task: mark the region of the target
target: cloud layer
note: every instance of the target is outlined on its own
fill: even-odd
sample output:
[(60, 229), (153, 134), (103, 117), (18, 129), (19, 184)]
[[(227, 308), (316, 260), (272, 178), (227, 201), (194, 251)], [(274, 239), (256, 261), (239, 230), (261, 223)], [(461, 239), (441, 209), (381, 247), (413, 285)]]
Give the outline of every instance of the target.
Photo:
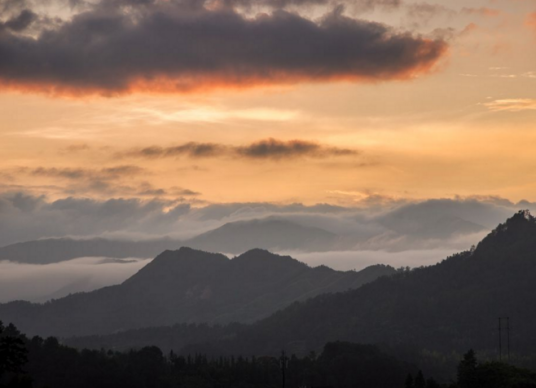
[(33, 36), (25, 33), (33, 24), (35, 11), (26, 9), (3, 23), (0, 32), (0, 87), (55, 93), (110, 95), (138, 91), (164, 91), (183, 92), (216, 88), (340, 80), (359, 81), (376, 81), (410, 78), (429, 71), (446, 51), (446, 43), (395, 31), (384, 25), (351, 18), (342, 14), (342, 8), (337, 8), (317, 22), (281, 8), (249, 17), (230, 7), (217, 7), (203, 2), (146, 0), (142, 1), (105, 1), (76, 14), (70, 19), (46, 26)]
[(451, 249), (455, 251), (468, 248), (490, 230), (520, 209), (536, 209), (536, 205), (526, 202), (517, 203), (491, 198), (469, 199), (442, 199), (422, 201), (382, 201), (370, 204), (366, 198), (360, 207), (344, 207), (328, 205), (305, 206), (300, 204), (280, 205), (265, 203), (248, 203), (214, 204), (196, 208), (184, 202), (165, 200), (117, 199), (103, 200), (70, 197), (53, 201), (22, 193), (2, 193), (0, 197), (0, 246), (22, 241), (54, 237), (66, 237), (85, 238), (98, 236), (112, 238), (141, 239), (168, 236), (181, 239), (185, 239), (219, 227), (230, 222), (271, 218), (286, 220), (302, 226), (319, 228), (352, 242), (354, 250), (377, 250), (398, 251), (422, 249)]

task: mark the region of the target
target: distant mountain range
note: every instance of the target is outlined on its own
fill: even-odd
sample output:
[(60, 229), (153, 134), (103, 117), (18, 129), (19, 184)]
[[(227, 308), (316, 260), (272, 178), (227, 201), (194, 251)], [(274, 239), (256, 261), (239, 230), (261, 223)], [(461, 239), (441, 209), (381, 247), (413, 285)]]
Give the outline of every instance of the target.
[(100, 238), (81, 240), (65, 238), (37, 240), (13, 244), (0, 248), (0, 260), (6, 260), (23, 263), (44, 264), (59, 262), (81, 257), (146, 258), (153, 257), (166, 250), (173, 250), (185, 246), (208, 251), (213, 251), (237, 254), (256, 248), (275, 250), (325, 251), (335, 249), (341, 239), (336, 235), (319, 228), (303, 226), (287, 220), (269, 218), (261, 220), (242, 221), (225, 224), (218, 228), (187, 240), (181, 240), (166, 238), (139, 241), (115, 240)]
[(64, 336), (113, 333), (118, 331), (145, 327), (197, 322), (220, 323), (239, 322), (250, 323), (267, 316), (298, 301), (302, 301), (321, 294), (344, 291), (357, 288), (382, 276), (395, 274), (395, 269), (380, 265), (369, 267), (359, 272), (351, 271), (345, 272), (335, 271), (324, 266), (312, 268), (288, 256), (279, 256), (260, 249), (251, 250), (233, 259), (229, 259), (225, 256), (186, 248), (175, 251), (165, 251), (137, 273), (122, 284), (86, 293), (75, 294), (43, 304), (35, 304), (19, 301), (0, 305), (0, 319), (6, 322), (13, 322), (23, 331), (31, 334)]
[(203, 234), (192, 239), (187, 242), (188, 246), (209, 251), (235, 253), (257, 248), (275, 250), (288, 250), (321, 251), (333, 250), (341, 239), (336, 235), (320, 228), (303, 226), (286, 220), (268, 218), (270, 219), (243, 221), (225, 224), (221, 227)]
[[(230, 354), (277, 354), (282, 348), (297, 354), (305, 354), (312, 350), (319, 350), (327, 341), (342, 340), (363, 343), (380, 343), (447, 352), (456, 351), (461, 352), (471, 348), (487, 350), (492, 356), (498, 347), (498, 317), (510, 317), (511, 352), (520, 353), (533, 351), (536, 347), (536, 244), (536, 219), (526, 212), (519, 212), (495, 229), (472, 250), (453, 255), (437, 265), (403, 272), (389, 277), (382, 277), (359, 288), (342, 293), (320, 295), (312, 299), (294, 304), (252, 325), (219, 327), (177, 325), (169, 328), (147, 329), (108, 336), (81, 338), (70, 341), (77, 346), (125, 347), (152, 344), (189, 353)], [(503, 321), (503, 345), (506, 340)]]
[(144, 258), (154, 257), (165, 250), (175, 250), (183, 246), (207, 251), (237, 254), (256, 248), (261, 248), (276, 252), (300, 251), (305, 252), (320, 252), (354, 250), (361, 244), (368, 248), (367, 240), (371, 238), (375, 247), (379, 241), (404, 241), (404, 247), (415, 249), (411, 244), (430, 239), (436, 241), (447, 240), (453, 236), (472, 234), (489, 230), (483, 226), (456, 216), (421, 214), (401, 209), (373, 220), (375, 233), (356, 231), (341, 232), (344, 228), (338, 226), (337, 233), (313, 226), (306, 226), (307, 222), (301, 223), (286, 219), (272, 217), (227, 223), (219, 227), (189, 239), (160, 238), (151, 240), (133, 241), (98, 238), (81, 240), (69, 238), (46, 239), (17, 243), (0, 248), (0, 260), (7, 260), (20, 263), (45, 264), (65, 261), (81, 257)]

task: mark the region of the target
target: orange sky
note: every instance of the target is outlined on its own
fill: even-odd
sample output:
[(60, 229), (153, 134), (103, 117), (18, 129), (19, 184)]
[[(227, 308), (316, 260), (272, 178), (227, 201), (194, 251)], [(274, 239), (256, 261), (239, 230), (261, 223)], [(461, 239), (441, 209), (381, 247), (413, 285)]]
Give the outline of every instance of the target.
[[(399, 198), (430, 198), (481, 195), (501, 196), (513, 200), (536, 200), (536, 32), (533, 22), (536, 2), (531, 0), (430, 1), (428, 9), (410, 1), (396, 9), (374, 9), (352, 17), (380, 22), (431, 39), (439, 33), (449, 46), (437, 61), (413, 68), (409, 79), (402, 73), (381, 80), (347, 76), (287, 78), (274, 75), (246, 87), (218, 76), (185, 93), (148, 84), (125, 93), (102, 95), (51, 95), (43, 92), (45, 83), (23, 84), (0, 88), (0, 190), (5, 191), (27, 191), (55, 198), (69, 196), (108, 197), (181, 198), (194, 204), (253, 201), (354, 204), (371, 195)], [(148, 157), (138, 152), (148, 147), (179, 148), (177, 152)], [(198, 153), (210, 145), (218, 152)], [(3, 72), (0, 58), (0, 79), (10, 79)], [(211, 88), (225, 83), (231, 88)]]

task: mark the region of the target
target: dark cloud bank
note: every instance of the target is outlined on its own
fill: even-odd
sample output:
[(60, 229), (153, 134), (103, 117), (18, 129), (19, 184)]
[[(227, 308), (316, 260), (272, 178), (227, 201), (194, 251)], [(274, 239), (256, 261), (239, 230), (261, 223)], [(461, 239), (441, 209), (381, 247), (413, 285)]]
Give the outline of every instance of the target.
[[(440, 40), (432, 40), (392, 30), (388, 26), (344, 16), (341, 7), (336, 7), (319, 20), (311, 20), (297, 13), (284, 9), (288, 2), (264, 2), (273, 8), (271, 12), (248, 15), (238, 11), (230, 2), (178, 1), (105, 1), (93, 6), (86, 5), (70, 19), (35, 25), (44, 18), (31, 9), (23, 9), (2, 22), (0, 30), (0, 87), (54, 93), (87, 94), (95, 93), (111, 95), (136, 91), (186, 91), (204, 89), (333, 80), (374, 81), (409, 78), (429, 71), (446, 51), (446, 43)], [(293, 5), (298, 6), (315, 1), (292, 1)], [(387, 7), (392, 1), (379, 1)]]

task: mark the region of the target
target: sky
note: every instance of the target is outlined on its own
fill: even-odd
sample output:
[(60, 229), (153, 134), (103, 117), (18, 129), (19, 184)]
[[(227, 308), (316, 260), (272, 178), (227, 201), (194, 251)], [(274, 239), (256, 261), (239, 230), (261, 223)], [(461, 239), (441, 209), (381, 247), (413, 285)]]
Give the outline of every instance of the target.
[[(305, 224), (303, 214), (321, 213), (318, 203), (344, 209), (338, 229), (352, 216), (352, 228), (377, 228), (378, 218), (406, 205), (448, 202), (492, 206), (493, 222), (499, 222), (520, 207), (531, 207), (536, 200), (536, 0), (481, 0), (455, 1), (367, 0), (0, 0), (0, 245), (46, 237), (110, 235), (137, 238), (169, 235), (189, 237), (237, 219), (291, 212), (289, 206), (303, 206), (295, 212)], [(492, 229), (492, 222), (482, 224), (469, 217), (465, 220)], [(440, 249), (454, 245), (447, 243), (427, 248)]]
[(431, 198), (494, 196), (512, 200), (536, 200), (536, 130), (536, 1), (528, 0), (413, 1), (409, 0), (127, 0), (62, 1), (1, 0), (0, 7), (0, 188), (5, 193), (22, 192), (55, 200), (69, 197), (99, 199), (130, 198), (149, 201), (156, 198), (203, 206), (216, 203), (251, 202), (355, 205), (369, 198), (424, 200)]

